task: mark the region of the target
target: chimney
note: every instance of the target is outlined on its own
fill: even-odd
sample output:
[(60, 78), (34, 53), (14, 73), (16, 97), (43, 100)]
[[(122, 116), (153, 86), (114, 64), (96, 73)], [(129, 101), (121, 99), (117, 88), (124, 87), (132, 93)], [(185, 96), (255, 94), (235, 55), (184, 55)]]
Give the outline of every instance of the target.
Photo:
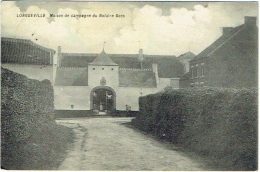
[(61, 52), (61, 46), (58, 46), (58, 51), (57, 56), (58, 60), (57, 58), (58, 65), (56, 66), (61, 67), (61, 61), (62, 57)]
[(256, 26), (256, 21), (257, 17), (247, 16), (244, 17), (244, 22), (246, 26)]
[(139, 52), (138, 59), (141, 64), (139, 65), (141, 65), (141, 69), (143, 69), (143, 64), (142, 63), (144, 59), (143, 54), (143, 49), (140, 49)]
[(230, 33), (234, 28), (232, 27), (223, 27), (223, 35), (226, 34)]
[(139, 61), (143, 61), (143, 49), (141, 49), (140, 48), (138, 57)]
[(158, 64), (157, 63), (153, 63), (152, 66), (153, 73), (155, 73), (156, 84), (159, 84), (159, 80), (158, 71)]
[(143, 49), (140, 49), (139, 52), (139, 54), (143, 54)]

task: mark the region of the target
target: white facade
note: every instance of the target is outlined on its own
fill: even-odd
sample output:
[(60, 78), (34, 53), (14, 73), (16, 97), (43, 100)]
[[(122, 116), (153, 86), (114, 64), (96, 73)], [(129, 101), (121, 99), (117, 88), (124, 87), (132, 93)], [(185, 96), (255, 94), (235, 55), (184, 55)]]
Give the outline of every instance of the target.
[(5, 63), (0, 65), (2, 66), (2, 67), (10, 70), (17, 73), (22, 74), (31, 79), (34, 79), (42, 81), (42, 80), (47, 79), (53, 84), (53, 67), (52, 65), (46, 66), (42, 65), (26, 64), (18, 64), (12, 63), (14, 64), (9, 63)]
[[(55, 86), (54, 89), (55, 106), (55, 110), (91, 110), (91, 101), (90, 99), (91, 95), (91, 90), (96, 87), (83, 86)], [(139, 109), (139, 105), (138, 100), (140, 96), (143, 96), (155, 93), (161, 90), (154, 88), (137, 88), (115, 87), (110, 87), (115, 90), (116, 94), (116, 110), (122, 110), (122, 111), (126, 109), (125, 106), (127, 105), (131, 106), (131, 110), (136, 111), (140, 110)]]
[[(88, 64), (88, 76), (85, 78), (88, 80), (86, 86), (54, 86), (55, 98), (55, 110), (91, 110), (95, 109), (96, 105), (94, 102), (95, 95), (99, 90), (103, 90), (110, 92), (115, 110), (124, 111), (126, 110), (126, 105), (131, 107), (132, 111), (139, 111), (139, 97), (155, 93), (162, 90), (167, 86), (175, 85), (174, 88), (178, 88), (179, 80), (178, 78), (159, 78), (158, 75), (157, 64), (152, 64), (152, 70), (142, 69), (120, 69), (118, 65), (113, 62), (103, 51), (93, 62)], [(135, 75), (130, 77), (141, 77), (136, 75), (141, 72), (147, 72), (153, 76), (151, 80), (155, 81), (153, 86), (137, 86), (120, 84), (120, 78), (123, 75), (119, 76), (120, 71), (124, 73), (125, 72), (134, 72)], [(70, 68), (71, 71), (75, 71), (77, 69)], [(124, 82), (127, 82), (127, 79), (124, 79)], [(103, 100), (103, 101), (107, 101), (107, 98)], [(66, 68), (62, 67), (63, 71)], [(99, 106), (103, 103), (100, 102)], [(130, 80), (134, 78), (129, 78)]]
[(89, 84), (90, 88), (94, 88), (95, 86), (99, 86), (101, 81), (103, 77), (104, 78), (106, 82), (106, 85), (110, 86), (113, 88), (118, 87), (119, 85), (118, 68), (118, 66), (105, 66), (89, 65), (88, 68), (88, 86)]

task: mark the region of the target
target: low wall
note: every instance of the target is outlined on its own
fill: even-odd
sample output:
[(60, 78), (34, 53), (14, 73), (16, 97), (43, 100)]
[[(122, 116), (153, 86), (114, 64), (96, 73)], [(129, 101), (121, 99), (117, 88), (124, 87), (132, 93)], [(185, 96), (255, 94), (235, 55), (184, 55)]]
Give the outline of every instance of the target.
[(131, 111), (125, 112), (127, 111), (120, 111), (118, 109), (114, 115), (116, 117), (136, 117), (138, 115), (139, 111)]
[[(55, 117), (56, 119), (61, 118), (69, 118), (86, 117), (92, 117), (97, 116), (96, 114), (91, 111), (93, 110), (55, 110)], [(128, 111), (130, 112), (116, 110), (115, 112), (111, 112), (108, 116), (119, 117), (133, 117), (137, 116), (139, 112), (137, 111)]]
[(218, 163), (227, 170), (257, 170), (257, 90), (250, 90), (244, 89), (240, 90), (230, 89), (211, 89), (178, 90), (170, 90), (164, 92), (139, 98), (140, 113), (132, 122), (134, 126), (144, 131), (155, 134), (158, 138), (163, 138), (180, 145), (187, 149), (192, 150), (200, 154), (210, 156), (218, 159)]
[(70, 118), (85, 117), (89, 117), (93, 116), (93, 114), (91, 110), (55, 110), (55, 117), (56, 119), (61, 118)]

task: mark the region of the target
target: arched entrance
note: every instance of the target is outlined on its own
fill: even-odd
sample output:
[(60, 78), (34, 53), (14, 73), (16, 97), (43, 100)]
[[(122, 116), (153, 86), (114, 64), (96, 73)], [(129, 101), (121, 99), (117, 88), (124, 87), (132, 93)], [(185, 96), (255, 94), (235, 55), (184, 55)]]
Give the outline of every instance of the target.
[(93, 111), (93, 112), (97, 112), (107, 114), (110, 112), (114, 111), (116, 108), (116, 93), (113, 88), (106, 86), (98, 86), (93, 89), (90, 94), (90, 106)]

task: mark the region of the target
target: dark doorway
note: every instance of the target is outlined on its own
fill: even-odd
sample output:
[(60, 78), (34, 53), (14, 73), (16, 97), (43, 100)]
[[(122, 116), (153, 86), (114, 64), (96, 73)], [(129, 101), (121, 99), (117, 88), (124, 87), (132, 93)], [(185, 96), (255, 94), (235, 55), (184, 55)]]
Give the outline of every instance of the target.
[(93, 92), (93, 110), (98, 110), (100, 112), (105, 112), (112, 111), (114, 108), (114, 96), (115, 96), (111, 90), (105, 89), (98, 89)]

